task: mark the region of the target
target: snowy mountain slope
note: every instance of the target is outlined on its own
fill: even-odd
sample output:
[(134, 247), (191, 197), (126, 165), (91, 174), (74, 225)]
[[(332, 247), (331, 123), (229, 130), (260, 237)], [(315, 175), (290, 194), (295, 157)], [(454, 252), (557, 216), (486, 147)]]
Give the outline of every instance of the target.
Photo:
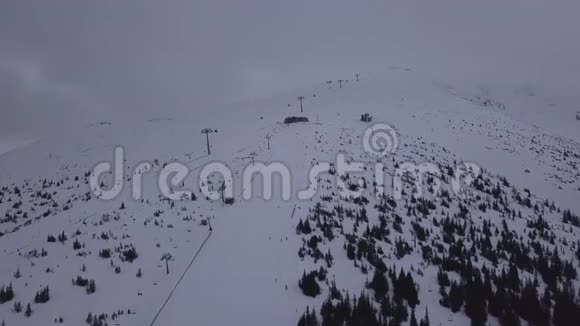
[[(481, 234), (486, 220), (497, 230), (489, 241), (500, 243), (503, 220), (516, 236), (525, 238), (530, 230), (548, 234), (537, 239), (551, 253), (556, 246), (562, 259), (577, 264), (577, 228), (562, 224), (563, 209), (579, 212), (580, 179), (579, 175), (580, 145), (576, 142), (509, 116), (499, 100), (469, 97), (406, 69), (393, 69), (390, 74), (377, 77), (365, 76), (358, 82), (352, 78), (339, 87), (335, 81), (264, 100), (239, 103), (201, 117), (97, 123), (68, 138), (43, 140), (4, 155), (0, 160), (1, 176), (0, 213), (6, 212), (1, 222), (0, 286), (12, 283), (16, 298), (0, 306), (0, 318), (8, 325), (46, 324), (62, 316), (64, 324), (81, 325), (89, 314), (107, 314), (108, 324), (149, 325), (182, 274), (182, 280), (156, 320), (155, 325), (248, 323), (294, 325), (308, 306), (319, 310), (335, 279), (337, 287), (357, 297), (377, 268), (374, 255), (350, 259), (344, 244), (365, 239), (384, 252), (378, 256), (387, 268), (411, 270), (419, 291), (420, 304), (415, 307), (419, 319), (428, 306), (431, 324), (460, 325), (468, 323), (469, 318), (441, 306), (435, 259), (424, 260), (423, 246), (428, 243), (441, 250), (440, 259), (458, 248), (458, 239), (463, 238), (461, 249), (479, 242), (471, 236), (455, 236), (451, 242), (434, 222), (450, 215)], [(357, 120), (366, 112), (398, 129), (400, 146), (394, 154), (384, 159), (387, 186), (391, 184), (396, 165), (404, 162), (429, 163), (452, 168), (463, 162), (475, 162), (484, 168), (478, 199), (463, 201), (450, 192), (449, 176), (443, 182), (450, 197), (427, 195), (437, 207), (428, 214), (407, 213), (421, 205), (411, 198), (411, 184), (405, 184), (407, 195), (390, 208), (375, 197), (369, 181), (365, 195), (369, 202), (361, 204), (338, 196), (334, 175), (323, 174), (321, 189), (312, 200), (282, 200), (278, 189), (271, 200), (244, 200), (239, 195), (247, 185), (240, 180), (253, 152), (257, 162), (282, 162), (289, 168), (294, 191), (306, 188), (309, 168), (319, 162), (335, 162), (338, 153), (371, 166), (378, 161), (363, 151), (361, 139), (367, 124)], [(101, 161), (111, 159), (116, 144), (125, 147), (126, 186), (121, 196), (113, 201), (101, 201), (91, 194), (87, 181), (91, 168)], [(234, 171), (234, 205), (208, 200), (199, 193), (198, 173), (206, 163), (223, 162)], [(173, 202), (161, 200), (155, 177), (168, 162), (181, 162), (192, 170), (184, 185), (196, 193), (197, 199)], [(297, 284), (303, 272), (327, 267), (326, 281), (320, 281), (322, 294), (313, 299), (305, 296)], [(144, 175), (144, 200), (131, 200), (132, 168), (142, 161), (152, 161), (154, 170)], [(287, 116), (300, 114), (296, 97), (304, 96), (304, 110), (311, 123), (287, 125), (280, 123)], [(96, 291), (91, 294), (70, 282), (78, 276), (96, 281)], [(370, 238), (364, 229), (379, 225), (384, 214), (389, 234)], [(210, 230), (200, 222), (209, 217), (213, 231), (189, 270), (183, 273)], [(218, 129), (218, 133), (211, 134), (212, 155), (205, 153), (205, 140), (200, 130), (207, 127)], [(41, 287), (49, 285), (51, 298), (48, 303), (34, 303), (34, 295)], [(328, 239), (318, 221), (322, 216), (333, 221), (333, 240)], [(30, 301), (33, 313), (28, 317), (12, 311), (17, 300), (25, 307)], [(430, 231), (431, 238), (416, 244), (417, 224)], [(314, 232), (296, 232), (298, 223), (310, 219)], [(413, 247), (401, 257), (396, 244), (399, 237)], [(481, 269), (487, 252), (473, 252), (474, 265)], [(333, 254), (333, 263), (325, 265), (315, 249)], [(538, 273), (536, 267), (521, 271), (522, 282)], [(166, 252), (172, 255), (169, 275), (161, 258)], [(509, 257), (496, 261), (498, 271), (509, 266)], [(64, 232), (68, 240), (48, 242), (48, 235), (56, 237)], [(308, 246), (313, 234), (321, 236), (320, 244)], [(549, 231), (535, 224), (540, 216), (549, 226)], [(462, 212), (460, 205), (467, 207), (469, 217), (455, 217)], [(503, 184), (501, 194), (491, 194), (497, 183)], [(131, 261), (130, 246), (135, 247), (139, 257)], [(363, 174), (367, 180), (374, 180), (371, 168)], [(363, 206), (369, 218), (356, 218)], [(495, 201), (506, 198), (498, 209), (491, 209)], [(260, 191), (260, 177), (251, 182)], [(111, 258), (107, 258), (102, 249), (111, 249)], [(461, 276), (451, 273), (451, 278), (459, 281)], [(360, 174), (346, 179), (353, 183)], [(489, 317), (490, 324), (497, 324), (495, 317)], [(523, 214), (512, 218), (511, 211)], [(345, 207), (354, 214), (340, 212)], [(122, 309), (122, 316), (112, 315)], [(297, 254), (304, 247), (302, 258)]]
[[(296, 320), (287, 312), (304, 311), (306, 305), (319, 306), (328, 294), (326, 290), (315, 300), (302, 301), (303, 295), (295, 285), (297, 275), (301, 275), (301, 270), (316, 270), (325, 264), (307, 257), (301, 264), (288, 266), (280, 271), (276, 263), (281, 260), (286, 262), (292, 261), (296, 254), (291, 248), (301, 248), (302, 244), (296, 244), (295, 229), (287, 224), (291, 205), (283, 202), (276, 205), (269, 202), (250, 209), (248, 218), (242, 219), (237, 217), (245, 214), (243, 204), (232, 214), (227, 213), (213, 225), (220, 232), (229, 232), (222, 241), (209, 243), (203, 257), (208, 261), (181, 286), (161, 316), (162, 324), (176, 322), (186, 324), (206, 323), (219, 325), (237, 321), (247, 325), (258, 318), (265, 324), (292, 324)], [(359, 140), (365, 124), (354, 120), (335, 122), (332, 130), (312, 125), (288, 127), (272, 142), (288, 151), (271, 151), (282, 162), (315, 162), (332, 161), (334, 154), (340, 151), (347, 153), (355, 159), (374, 160), (360, 150)], [(418, 281), (423, 305), (418, 306), (417, 311), (422, 313), (427, 306), (431, 314), (431, 321), (448, 325), (463, 325), (469, 322), (464, 316), (456, 315), (438, 305), (437, 269), (421, 261), (421, 250), (414, 248), (413, 253), (401, 259), (395, 259), (393, 246), (385, 243), (381, 248), (387, 254), (386, 261), (408, 270), (423, 271)], [(370, 276), (360, 272), (347, 258), (342, 246), (344, 238), (338, 235), (336, 240), (324, 239), (317, 248), (324, 254), (329, 249), (333, 254), (335, 263), (329, 270), (327, 279), (334, 281), (352, 294), (359, 292)], [(402, 159), (420, 162), (425, 154), (440, 164), (452, 164), (456, 157), (448, 154), (440, 148), (411, 137), (403, 136), (405, 146), (410, 146), (396, 155), (396, 160)], [(332, 184), (332, 178), (327, 176), (322, 183), (331, 185), (310, 203), (299, 202), (294, 216), (303, 221), (311, 217), (315, 201), (321, 201), (325, 210), (332, 212), (336, 202), (356, 210), (358, 206), (333, 196), (336, 192), (336, 186)], [(525, 234), (526, 220), (514, 220), (508, 224), (510, 229), (515, 229), (517, 234)], [(314, 141), (304, 145), (303, 151), (292, 146), (295, 134)], [(502, 220), (499, 213), (483, 213), (476, 208), (477, 204), (471, 203), (477, 213), (497, 223)], [(554, 231), (568, 243), (574, 243), (578, 239), (568, 230)], [(407, 222), (400, 236), (411, 244), (414, 233)], [(335, 232), (352, 232), (352, 222), (342, 220)], [(205, 289), (209, 283), (212, 288), (202, 291), (213, 294), (198, 298), (191, 293), (191, 289)], [(219, 244), (234, 236), (237, 240), (235, 246), (224, 250)], [(379, 223), (378, 212), (374, 211), (368, 215), (371, 225)], [(565, 257), (573, 257), (575, 246), (565, 249)], [(250, 302), (241, 302), (237, 294), (250, 298)], [(554, 222), (561, 218), (558, 212), (550, 215)], [(378, 203), (370, 199), (369, 212)], [(406, 209), (397, 209), (397, 213), (404, 217)], [(478, 217), (474, 224), (481, 227), (483, 221)], [(367, 172), (364, 177), (372, 181), (372, 173)], [(322, 199), (325, 195), (331, 198), (328, 204)], [(303, 239), (305, 245), (311, 235), (305, 235)], [(316, 218), (312, 218), (311, 224), (319, 223)], [(193, 313), (191, 306), (201, 308)], [(251, 271), (244, 270), (246, 266), (252, 266)], [(425, 221), (423, 225), (430, 228), (430, 223)], [(232, 314), (219, 314), (225, 310)], [(255, 216), (255, 211), (265, 212)], [(394, 171), (392, 165), (387, 171)], [(364, 222), (360, 229), (364, 231)], [(498, 320), (489, 320), (494, 324)], [(496, 177), (496, 182), (502, 182)]]

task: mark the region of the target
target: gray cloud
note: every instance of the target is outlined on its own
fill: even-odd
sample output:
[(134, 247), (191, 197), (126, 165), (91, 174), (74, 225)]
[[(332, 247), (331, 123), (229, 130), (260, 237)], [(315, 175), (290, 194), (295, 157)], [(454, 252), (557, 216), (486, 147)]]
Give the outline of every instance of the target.
[(0, 57), (0, 101), (2, 118), (0, 122), (0, 136), (6, 137), (10, 135), (14, 138), (31, 136), (51, 132), (52, 126), (61, 125), (62, 120), (80, 121), (79, 117), (85, 112), (80, 107), (88, 108), (89, 96), (81, 89), (74, 85), (70, 85), (51, 78), (47, 75), (41, 66), (34, 62), (26, 60), (20, 57), (16, 58)]
[(51, 127), (61, 127), (103, 117), (119, 119), (135, 115), (157, 116), (187, 112), (201, 113), (214, 105), (243, 97), (254, 97), (359, 71), (376, 71), (392, 65), (404, 65), (447, 77), (452, 76), (461, 80), (512, 80), (546, 84), (551, 88), (573, 92), (578, 88), (580, 45), (575, 40), (580, 23), (580, 3), (572, 0), (543, 1), (491, 0), (480, 2), (453, 0), (427, 1), (396, 1), (298, 0), (294, 1), (238, 0), (160, 1), (156, 0), (92, 1), (62, 0), (23, 0), (3, 3), (0, 7), (0, 135), (9, 133), (44, 134)]

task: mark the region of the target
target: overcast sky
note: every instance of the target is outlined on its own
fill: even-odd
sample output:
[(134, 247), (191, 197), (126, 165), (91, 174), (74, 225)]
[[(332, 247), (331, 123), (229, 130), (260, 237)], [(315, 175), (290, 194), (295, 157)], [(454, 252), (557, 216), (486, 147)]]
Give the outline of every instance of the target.
[(577, 87), (580, 73), (580, 1), (574, 0), (439, 0), (435, 1), (417, 0), (199, 0), (195, 1), (149, 0), (5, 0), (0, 3), (0, 145), (11, 140), (44, 136), (48, 132), (89, 121), (127, 117), (132, 115), (163, 116), (182, 111), (203, 112), (217, 103), (243, 98), (264, 96), (281, 90), (350, 74), (355, 71), (372, 72), (393, 65), (402, 65), (444, 76), (451, 75), (469, 79), (487, 79), (541, 82), (552, 87), (572, 91)]

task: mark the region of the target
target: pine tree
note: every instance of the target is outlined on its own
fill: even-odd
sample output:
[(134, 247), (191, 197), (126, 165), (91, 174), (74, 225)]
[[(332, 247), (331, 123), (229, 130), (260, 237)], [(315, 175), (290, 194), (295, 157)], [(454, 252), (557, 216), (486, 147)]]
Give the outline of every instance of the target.
[(418, 293), (415, 283), (410, 273), (408, 273), (406, 278), (407, 296), (407, 301), (409, 305), (411, 308), (415, 308), (415, 306), (419, 304), (419, 300)]
[(307, 312), (301, 316), (297, 324), (297, 326), (306, 326), (306, 321), (308, 313), (308, 309), (307, 307)]
[(409, 326), (419, 326), (415, 315), (415, 310), (413, 309), (411, 313), (411, 318)]
[(387, 278), (385, 276), (384, 272), (380, 271), (379, 269), (375, 269), (372, 281), (369, 283), (367, 287), (373, 289), (375, 292), (375, 299), (378, 300), (384, 297), (389, 289), (388, 284)]
[(96, 285), (94, 280), (90, 280), (88, 286), (87, 284), (86, 290), (87, 294), (91, 294), (95, 292), (96, 290)]
[(445, 287), (450, 285), (450, 281), (447, 273), (441, 269), (439, 269), (437, 276), (438, 284), (441, 286)]
[(0, 304), (11, 301), (14, 297), (14, 293), (11, 282), (7, 287), (2, 286), (0, 289)]
[(505, 307), (508, 305), (507, 296), (503, 288), (498, 286), (498, 288), (494, 295), (492, 299), (489, 300), (488, 310), (491, 315), (496, 317), (500, 317), (503, 315)]
[(135, 259), (137, 259), (139, 255), (138, 254), (135, 248), (136, 247), (131, 246), (131, 247), (123, 251), (122, 254), (124, 261), (128, 261), (132, 263)]
[(466, 315), (470, 317), (472, 326), (485, 326), (485, 322), (487, 321), (487, 314), (485, 297), (483, 291), (483, 286), (479, 277), (474, 277), (473, 280), (468, 281), (466, 288), (465, 307), (465, 311)]
[(355, 323), (359, 325), (372, 326), (379, 326), (379, 322), (377, 318), (377, 312), (374, 306), (369, 297), (362, 293), (353, 305), (351, 320), (357, 322)]
[(400, 300), (395, 300), (394, 303), (393, 319), (396, 323), (400, 324), (401, 322), (409, 320), (408, 319), (408, 313), (407, 306), (403, 304), (404, 303)]
[(303, 293), (308, 296), (315, 297), (321, 292), (320, 286), (318, 284), (316, 280), (317, 273), (316, 271), (312, 271), (307, 274), (304, 272), (302, 277), (299, 281), (299, 286), (302, 290)]
[(520, 320), (518, 316), (510, 309), (506, 309), (503, 315), (499, 320), (501, 326), (521, 326)]
[(519, 307), (518, 311), (520, 316), (531, 324), (536, 325), (545, 325), (549, 324), (549, 310), (547, 311), (542, 306), (538, 297), (536, 286), (532, 283), (528, 281), (525, 285), (519, 298)]
[(65, 233), (64, 234), (64, 230), (58, 237), (59, 242), (63, 243), (68, 239)]
[(45, 303), (49, 301), (50, 299), (49, 289), (47, 285), (46, 287), (42, 289), (38, 292), (36, 293), (34, 301), (36, 303)]
[(81, 287), (86, 287), (88, 285), (89, 281), (89, 280), (84, 278), (79, 275), (76, 279), (73, 279), (72, 284)]
[(316, 314), (316, 311), (313, 309), (311, 313), (309, 307), (307, 307), (306, 313), (302, 315), (298, 323), (298, 326), (318, 326), (318, 322)]
[(25, 315), (26, 317), (30, 317), (32, 314), (32, 310), (30, 304), (31, 303), (28, 303), (25, 311)]
[(421, 326), (430, 326), (430, 324), (428, 308), (426, 307), (425, 315), (423, 319), (421, 320), (420, 325)]
[(355, 260), (356, 258), (356, 249), (354, 245), (350, 243), (347, 246), (347, 257), (351, 260)]
[(542, 303), (545, 307), (549, 307), (548, 308), (552, 306), (550, 290), (546, 287), (544, 293), (542, 297)]
[(20, 313), (22, 311), (22, 307), (20, 301), (18, 301), (14, 303), (13, 309), (15, 313)]
[(457, 283), (453, 282), (450, 289), (449, 294), (449, 301), (451, 310), (455, 313), (459, 311), (463, 305), (464, 299), (463, 289), (462, 286), (458, 285)]
[(452, 307), (451, 306), (451, 305), (448, 293), (447, 292), (443, 286), (440, 286), (439, 291), (441, 298), (439, 302), (441, 306), (448, 308)]
[(392, 303), (389, 297), (387, 296), (382, 300), (380, 310), (382, 316), (385, 317), (389, 317), (393, 316), (393, 310)]
[(82, 248), (82, 246), (80, 242), (79, 243), (78, 239), (74, 239), (76, 240), (73, 243), (73, 250), (78, 250)]
[(99, 257), (104, 258), (102, 259), (107, 259), (111, 257), (111, 250), (107, 248), (105, 249), (101, 249), (99, 252)]

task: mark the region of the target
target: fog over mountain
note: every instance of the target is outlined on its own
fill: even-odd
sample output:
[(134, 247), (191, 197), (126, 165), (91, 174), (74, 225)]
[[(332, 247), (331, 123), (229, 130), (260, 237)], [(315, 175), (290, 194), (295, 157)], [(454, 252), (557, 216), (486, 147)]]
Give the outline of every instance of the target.
[(580, 25), (580, 2), (571, 0), (544, 1), (540, 0), (516, 1), (511, 0), (467, 1), (452, 0), (432, 1), (325, 0), (317, 1), (216, 0), (186, 1), (128, 0), (124, 1), (25, 0), (2, 2), (0, 8), (0, 137), (24, 139), (42, 137), (57, 130), (64, 131), (76, 125), (110, 117), (125, 119), (132, 116), (153, 116), (204, 112), (241, 98), (261, 97), (355, 71), (372, 72), (385, 70), (391, 66), (405, 66), (441, 79), (453, 79), (463, 82), (508, 86), (527, 85), (552, 93), (573, 94), (578, 90), (580, 44), (575, 41)]

